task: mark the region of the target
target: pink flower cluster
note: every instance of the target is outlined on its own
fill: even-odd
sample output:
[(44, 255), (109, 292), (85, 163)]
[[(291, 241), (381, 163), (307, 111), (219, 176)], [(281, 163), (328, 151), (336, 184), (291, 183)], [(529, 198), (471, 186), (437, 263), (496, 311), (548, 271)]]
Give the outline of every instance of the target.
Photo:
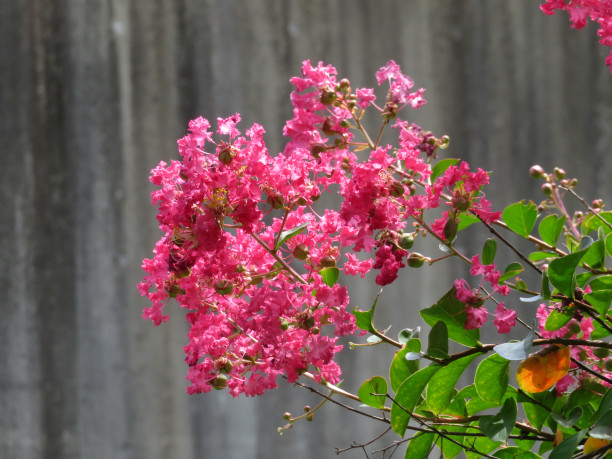
[[(547, 319), (553, 310), (560, 311), (564, 308), (561, 303), (555, 303), (550, 306), (545, 304), (541, 304), (538, 309), (536, 315), (542, 337), (546, 339), (552, 338), (589, 339), (594, 329), (593, 323), (593, 319), (584, 317), (579, 313), (564, 326), (557, 330), (551, 331), (547, 331), (545, 327)], [(587, 346), (574, 345), (570, 347), (571, 357), (588, 365), (594, 370), (608, 378), (612, 378), (612, 373), (606, 370), (605, 363), (608, 357), (602, 358), (598, 358), (593, 351), (591, 347)], [(578, 368), (578, 366), (573, 360), (570, 364), (570, 372), (556, 383), (555, 387), (559, 395), (565, 392), (572, 386), (586, 379), (592, 378), (591, 374)]]
[[(587, 24), (588, 19), (599, 24), (599, 28), (597, 34), (599, 38), (599, 43), (608, 47), (612, 47), (612, 0), (546, 0), (544, 4), (540, 5), (540, 9), (547, 15), (554, 15), (556, 10), (562, 10), (567, 11), (570, 16), (571, 27), (579, 30), (584, 28)], [(611, 50), (605, 61), (612, 73), (612, 52)]]
[[(505, 296), (510, 293), (509, 287), (498, 282), (502, 274), (495, 268), (495, 264), (483, 265), (480, 261), (479, 255), (475, 255), (472, 259), (472, 266), (470, 270), (471, 275), (481, 275), (482, 279), (478, 288), (471, 289), (468, 283), (463, 279), (459, 279), (455, 281), (455, 297), (466, 305), (466, 320), (465, 329), (472, 329), (480, 328), (487, 320), (488, 311), (483, 306), (485, 301), (491, 297), (493, 292), (484, 296), (482, 286), (484, 280), (490, 285), (493, 291)], [(494, 323), (499, 333), (509, 333), (511, 329), (516, 323), (516, 311), (505, 308), (504, 303), (500, 302), (496, 309)]]
[[(379, 84), (390, 83), (384, 107), (377, 107), (373, 89), (352, 89), (348, 80), (337, 81), (335, 68), (320, 63), (315, 67), (305, 60), (301, 77), (291, 78), (293, 115), (282, 130), (289, 140), (283, 152), (271, 157), (263, 140), (264, 129), (256, 123), (243, 134), (238, 128), (240, 114), (217, 120), (216, 132), (202, 116), (190, 122), (188, 134), (177, 142), (181, 161), (161, 162), (151, 173), (151, 182), (158, 187), (150, 197), (157, 207), (159, 227), (165, 233), (156, 245), (153, 258), (142, 262), (146, 275), (138, 289), (153, 303), (142, 315), (158, 325), (168, 319), (163, 310), (171, 298), (186, 310), (190, 328), (185, 348), (190, 394), (228, 387), (231, 394), (258, 395), (275, 386), (279, 374), (294, 382), (304, 370), (334, 384), (340, 380), (340, 370), (333, 357), (342, 347), (337, 342), (338, 337), (356, 332), (355, 317), (348, 311), (349, 299), (346, 288), (323, 275), (334, 271), (363, 277), (372, 268), (381, 270), (375, 281), (382, 286), (396, 280), (400, 268), (415, 258), (405, 241), (419, 234), (403, 232), (411, 217), (422, 222), (424, 211), (438, 206), (441, 201), (450, 200), (454, 218), (461, 212), (471, 211), (489, 221), (499, 218), (479, 192), (489, 179), (485, 171), (470, 172), (467, 163), (449, 168), (432, 186), (429, 182), (431, 171), (430, 161), (437, 147), (446, 142), (396, 116), (406, 106), (417, 108), (425, 103), (422, 89), (412, 92), (413, 83), (392, 60), (376, 74)], [(399, 139), (396, 146), (374, 144), (360, 124), (364, 111), (372, 107), (380, 112), (385, 123), (394, 118)], [(324, 192), (338, 189), (343, 199), (340, 209), (317, 212), (315, 203)], [(364, 260), (347, 251), (376, 253)], [(361, 161), (358, 151), (370, 151)], [(487, 280), (494, 274), (484, 269)]]

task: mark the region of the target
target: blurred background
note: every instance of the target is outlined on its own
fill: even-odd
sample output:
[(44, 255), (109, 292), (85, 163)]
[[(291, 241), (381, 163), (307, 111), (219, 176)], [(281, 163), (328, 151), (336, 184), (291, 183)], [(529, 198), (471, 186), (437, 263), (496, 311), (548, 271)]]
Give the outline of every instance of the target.
[[(135, 289), (142, 276), (140, 265), (160, 235), (150, 201), (149, 171), (161, 161), (178, 157), (175, 140), (185, 134), (188, 120), (200, 115), (212, 120), (241, 112), (243, 130), (256, 121), (264, 126), (270, 152), (283, 149), (282, 125), (291, 114), (289, 77), (299, 74), (304, 59), (332, 64), (357, 87), (375, 87), (374, 72), (392, 58), (426, 91), (427, 106), (404, 116), (439, 135), (449, 134), (452, 146), (442, 154), (467, 160), (472, 166), (494, 171), (487, 195), (498, 209), (524, 197), (540, 200), (539, 183), (527, 176), (530, 165), (540, 163), (547, 171), (558, 165), (579, 179), (578, 191), (588, 200), (611, 197), (612, 76), (603, 61), (608, 51), (597, 43), (595, 26), (579, 32), (570, 29), (567, 15), (544, 16), (535, 0), (248, 0), (55, 0), (4, 0), (0, 5), (0, 379), (0, 458), (286, 458), (335, 457), (334, 448), (370, 440), (385, 429), (330, 404), (316, 414), (314, 423), (301, 422), (279, 437), (283, 411), (299, 414), (305, 404), (316, 405), (318, 398), (279, 379), (280, 389), (258, 398), (232, 399), (225, 391), (187, 397), (183, 354), (186, 326), (182, 312), (171, 307), (171, 321), (158, 328), (140, 318), (146, 303)], [(393, 323), (392, 335), (404, 327), (422, 325), (417, 310), (432, 305), (466, 269), (457, 263), (439, 267), (407, 270), (384, 292), (375, 317), (380, 329)], [(341, 357), (347, 389), (354, 391), (370, 374), (386, 374), (393, 351), (379, 347), (349, 350), (347, 345)], [(368, 308), (379, 291), (371, 281), (350, 284), (354, 306)], [(483, 240), (466, 235), (461, 244), (476, 251)], [(522, 314), (532, 314), (536, 305), (515, 304)], [(423, 244), (417, 250), (436, 255), (437, 247)], [(366, 457), (357, 448), (339, 457)]]

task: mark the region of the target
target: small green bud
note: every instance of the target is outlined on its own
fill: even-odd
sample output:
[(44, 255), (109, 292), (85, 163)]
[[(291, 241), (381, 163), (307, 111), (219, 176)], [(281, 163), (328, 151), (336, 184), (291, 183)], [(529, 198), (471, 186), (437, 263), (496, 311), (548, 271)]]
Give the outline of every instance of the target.
[(566, 173), (563, 169), (556, 167), (554, 169), (554, 173), (557, 180), (560, 180), (564, 178)]
[(240, 263), (235, 267), (235, 269), (234, 271), (238, 273), (243, 273), (248, 271), (248, 270), (244, 264)]
[(414, 252), (409, 255), (407, 259), (408, 265), (409, 266), (413, 268), (418, 268), (422, 266), (426, 260), (430, 260), (428, 258), (419, 253), (415, 252)]
[(288, 420), (290, 420), (292, 416), (291, 417), (291, 413), (287, 412), (286, 411), (283, 415), (283, 419)]
[(550, 183), (544, 183), (541, 187), (541, 191), (547, 196), (551, 196), (553, 192), (553, 185)]
[(403, 233), (399, 238), (398, 243), (401, 248), (405, 250), (407, 250), (411, 249), (413, 245), (415, 240), (415, 236), (414, 233)]
[(397, 181), (394, 181), (390, 186), (390, 190), (389, 192), (391, 196), (396, 197), (402, 196), (405, 192), (405, 189), (401, 182)]
[(275, 209), (280, 209), (284, 207), (285, 201), (282, 195), (278, 194), (273, 194), (275, 195), (268, 195), (267, 202)]
[(314, 413), (310, 413), (306, 418), (307, 421), (310, 422), (314, 419)]
[(323, 90), (320, 97), (320, 102), (325, 105), (329, 105), (333, 103), (336, 100), (337, 96), (334, 90)]
[(233, 289), (233, 284), (231, 281), (224, 279), (225, 280), (218, 281), (214, 286), (215, 292), (221, 295), (226, 295), (232, 293)]
[(305, 405), (307, 406), (304, 406), (303, 410), (305, 411), (303, 412), (308, 412), (312, 409), (311, 408), (309, 405)]
[(227, 382), (228, 378), (225, 374), (221, 374), (214, 378), (210, 383), (213, 388), (217, 390), (221, 390), (227, 387)]

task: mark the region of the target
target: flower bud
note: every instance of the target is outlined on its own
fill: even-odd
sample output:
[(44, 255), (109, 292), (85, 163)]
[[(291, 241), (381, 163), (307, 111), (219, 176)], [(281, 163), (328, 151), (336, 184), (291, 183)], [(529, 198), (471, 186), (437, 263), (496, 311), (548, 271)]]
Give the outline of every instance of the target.
[(310, 413), (306, 418), (307, 421), (311, 422), (314, 418), (314, 413)]
[(294, 255), (296, 259), (303, 261), (304, 260), (308, 257), (309, 253), (309, 251), (308, 247), (303, 244), (299, 244), (294, 248), (293, 252), (293, 256)]
[(214, 389), (219, 390), (223, 389), (227, 387), (227, 382), (228, 378), (225, 374), (221, 374), (214, 378), (210, 383), (210, 384)]
[(346, 93), (350, 92), (350, 82), (348, 79), (344, 78), (342, 79), (341, 79), (338, 85), (340, 90), (341, 90)]
[(543, 178), (545, 173), (544, 169), (541, 166), (537, 165), (533, 165), (529, 170), (529, 174), (534, 178)]
[(222, 373), (229, 373), (233, 367), (233, 365), (231, 361), (225, 357), (221, 357), (214, 361), (215, 368), (216, 370), (221, 372)]
[(284, 207), (285, 201), (282, 195), (278, 194), (274, 194), (274, 195), (270, 194), (269, 196), (268, 194), (267, 202), (275, 209), (280, 209)]
[(407, 261), (408, 265), (409, 266), (413, 268), (418, 268), (422, 266), (426, 260), (430, 260), (426, 257), (419, 253), (413, 252), (407, 257)]
[(563, 169), (556, 167), (554, 169), (554, 173), (557, 180), (560, 180), (564, 178), (566, 173)]
[(553, 185), (549, 183), (544, 183), (541, 187), (541, 191), (547, 196), (551, 196), (553, 192)]
[(321, 92), (320, 101), (323, 105), (329, 105), (333, 103), (336, 99), (337, 96), (335, 92), (336, 91), (325, 89)]
[(322, 257), (319, 263), (322, 267), (335, 267), (336, 265), (336, 260), (332, 257), (328, 255), (323, 257)]
[(602, 199), (595, 199), (594, 201), (593, 199), (591, 206), (595, 209), (600, 209), (604, 207), (604, 203)]
[(464, 212), (468, 210), (470, 206), (470, 201), (469, 196), (468, 196), (464, 194), (457, 196), (453, 197), (451, 202), (454, 208), (458, 210), (459, 211)]
[(413, 233), (403, 233), (399, 238), (398, 243), (401, 248), (407, 250), (411, 249), (414, 243), (415, 239), (415, 234)]
[(391, 196), (396, 197), (402, 196), (405, 192), (404, 186), (403, 186), (401, 182), (397, 181), (395, 181), (390, 185), (390, 189), (389, 192)]
[(290, 420), (292, 416), (291, 417), (291, 413), (287, 412), (286, 411), (283, 415), (283, 419), (288, 420)]
[(310, 146), (310, 152), (313, 157), (318, 158), (319, 158), (320, 154), (326, 151), (327, 147), (323, 144), (319, 143), (315, 143)]
[(312, 409), (311, 408), (309, 405), (305, 405), (303, 409), (305, 413), (306, 412), (308, 412)]
[(234, 271), (238, 273), (244, 273), (248, 271), (248, 270), (244, 264), (240, 263), (235, 267)]
[(223, 144), (220, 149), (219, 152), (219, 161), (225, 165), (229, 165), (233, 160), (236, 154), (236, 150), (230, 145), (232, 144)]
[(281, 329), (282, 331), (286, 331), (289, 327), (289, 322), (286, 318), (282, 318), (280, 319), (281, 325)]
[(231, 281), (224, 279), (225, 280), (218, 281), (214, 286), (215, 291), (220, 295), (225, 295), (230, 294), (233, 290), (233, 284)]

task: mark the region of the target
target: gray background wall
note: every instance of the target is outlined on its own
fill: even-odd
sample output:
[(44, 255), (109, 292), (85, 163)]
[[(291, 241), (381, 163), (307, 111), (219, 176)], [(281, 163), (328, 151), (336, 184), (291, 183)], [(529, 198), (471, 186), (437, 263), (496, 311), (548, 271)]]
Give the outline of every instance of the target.
[[(392, 57), (426, 92), (429, 104), (414, 114), (414, 121), (453, 140), (449, 153), (496, 173), (489, 195), (500, 207), (538, 189), (526, 174), (533, 162), (570, 169), (581, 179), (580, 189), (587, 198), (610, 197), (612, 126), (612, 76), (603, 63), (606, 50), (596, 43), (595, 28), (571, 32), (567, 16), (545, 17), (534, 0), (383, 0), (379, 1), (267, 0), (99, 0), (4, 0), (0, 5), (0, 370), (0, 458), (280, 458), (333, 457), (333, 447), (370, 439), (382, 429), (330, 405), (311, 423), (302, 423), (280, 437), (276, 432), (283, 411), (299, 412), (304, 404), (318, 402), (302, 390), (287, 386), (257, 399), (232, 400), (226, 393), (187, 397), (182, 349), (186, 328), (180, 312), (175, 310), (169, 323), (157, 329), (139, 317), (145, 304), (134, 287), (141, 277), (140, 260), (149, 256), (159, 233), (149, 201), (148, 171), (161, 160), (176, 157), (176, 139), (184, 134), (187, 121), (200, 114), (211, 119), (241, 111), (244, 128), (255, 121), (265, 125), (271, 152), (282, 148), (281, 126), (291, 113), (288, 77), (298, 74), (302, 59), (332, 63), (357, 86), (375, 86), (374, 72)], [(380, 324), (418, 325), (418, 308), (435, 302), (434, 286), (451, 282), (464, 268), (450, 267), (434, 270), (411, 270), (385, 292)], [(376, 372), (384, 373), (390, 354), (367, 349), (347, 352), (342, 358), (348, 387), (354, 390), (367, 375), (363, 355)], [(352, 285), (354, 305), (369, 306), (377, 291), (364, 282)], [(340, 457), (364, 457), (355, 450)]]

